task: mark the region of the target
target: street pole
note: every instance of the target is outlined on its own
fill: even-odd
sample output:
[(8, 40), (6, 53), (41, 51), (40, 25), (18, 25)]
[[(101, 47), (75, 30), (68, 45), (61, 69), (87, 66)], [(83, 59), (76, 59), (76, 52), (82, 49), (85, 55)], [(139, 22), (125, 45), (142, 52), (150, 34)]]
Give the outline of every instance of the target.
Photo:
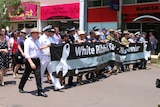
[(41, 28), (41, 22), (40, 18), (38, 18), (37, 23), (37, 27), (39, 31), (40, 33), (42, 29)]
[(123, 0), (119, 0), (119, 11), (117, 11), (118, 24), (117, 28), (120, 28), (121, 30), (122, 26), (122, 6)]
[(82, 30), (87, 31), (87, 0), (80, 0), (80, 6), (79, 19), (79, 29)]

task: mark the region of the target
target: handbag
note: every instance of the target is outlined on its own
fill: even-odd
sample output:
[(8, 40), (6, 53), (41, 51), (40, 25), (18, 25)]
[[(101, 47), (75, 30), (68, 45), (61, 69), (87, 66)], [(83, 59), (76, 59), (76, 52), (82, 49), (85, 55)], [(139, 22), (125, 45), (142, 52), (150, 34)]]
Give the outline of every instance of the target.
[(160, 88), (160, 79), (157, 79), (155, 85), (156, 83), (156, 87), (159, 88)]

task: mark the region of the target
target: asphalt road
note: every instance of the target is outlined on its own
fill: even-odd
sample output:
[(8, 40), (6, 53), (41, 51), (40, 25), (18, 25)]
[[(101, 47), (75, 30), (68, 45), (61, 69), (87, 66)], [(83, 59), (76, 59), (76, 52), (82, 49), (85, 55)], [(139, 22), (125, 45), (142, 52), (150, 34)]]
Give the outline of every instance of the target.
[(20, 79), (21, 75), (17, 76), (20, 78), (16, 79), (13, 79), (12, 75), (12, 71), (7, 72), (7, 77), (5, 77), (6, 82), (6, 86), (4, 87), (0, 87), (0, 107), (157, 107), (159, 102), (160, 102), (160, 89), (155, 87), (155, 82), (158, 77), (160, 78), (160, 68), (156, 66), (149, 65), (147, 70), (142, 70), (132, 71), (121, 73), (117, 75), (113, 75), (107, 78), (101, 80), (97, 82), (87, 84), (80, 86), (72, 87), (74, 88), (65, 89), (60, 92), (55, 92), (54, 93), (52, 84), (44, 83), (45, 91), (48, 96), (47, 98), (39, 97), (35, 96), (36, 91), (36, 87), (34, 78), (32, 78), (32, 81), (27, 81), (26, 85), (25, 85), (24, 89), (27, 93), (22, 94), (18, 92), (18, 86)]

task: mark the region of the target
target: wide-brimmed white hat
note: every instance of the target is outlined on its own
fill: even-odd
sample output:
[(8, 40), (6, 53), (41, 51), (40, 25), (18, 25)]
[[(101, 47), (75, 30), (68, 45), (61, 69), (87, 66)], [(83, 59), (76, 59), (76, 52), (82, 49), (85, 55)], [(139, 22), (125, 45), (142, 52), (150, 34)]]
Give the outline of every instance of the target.
[(26, 31), (27, 33), (26, 28), (24, 28), (19, 32), (24, 33), (26, 33)]
[(125, 30), (124, 29), (123, 34), (129, 34), (131, 33), (127, 31), (129, 30)]
[(39, 32), (38, 28), (32, 28), (31, 31), (31, 33), (39, 33)]
[(111, 29), (110, 27), (109, 32), (114, 32), (115, 31), (112, 27)]
[(78, 35), (82, 35), (86, 33), (84, 32), (86, 31), (80, 30), (78, 31)]

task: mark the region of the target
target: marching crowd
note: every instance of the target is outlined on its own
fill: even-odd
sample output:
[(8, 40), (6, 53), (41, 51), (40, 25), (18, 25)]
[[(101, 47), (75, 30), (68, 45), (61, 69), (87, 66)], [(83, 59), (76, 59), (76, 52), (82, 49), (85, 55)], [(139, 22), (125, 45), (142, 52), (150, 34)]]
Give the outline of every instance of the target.
[[(152, 32), (149, 33), (149, 39), (147, 42), (147, 33), (145, 32), (140, 33), (139, 31), (135, 33), (131, 33), (126, 30), (125, 29), (122, 33), (121, 29), (109, 29), (103, 28), (101, 32), (97, 26), (96, 26), (88, 33), (82, 30), (76, 30), (75, 27), (69, 27), (64, 31), (60, 32), (58, 27), (53, 27), (52, 25), (48, 25), (42, 29), (42, 32), (39, 32), (37, 28), (32, 28), (29, 34), (27, 34), (28, 32), (24, 29), (20, 31), (16, 31), (9, 33), (5, 29), (1, 29), (0, 34), (0, 86), (5, 86), (4, 80), (4, 76), (8, 70), (11, 66), (13, 70), (13, 79), (17, 78), (18, 74), (18, 70), (22, 69), (22, 65), (25, 65), (24, 72), (21, 79), (18, 87), (21, 94), (25, 92), (23, 89), (26, 83), (30, 78), (29, 76), (32, 72), (35, 76), (36, 82), (38, 93), (37, 91), (37, 96), (48, 97), (44, 92), (43, 81), (44, 83), (44, 76), (46, 73), (48, 82), (51, 82), (54, 86), (55, 91), (63, 89), (66, 82), (64, 77), (60, 78), (57, 78), (52, 75), (52, 67), (50, 55), (50, 49), (51, 43), (58, 44), (68, 43), (79, 44), (83, 43), (88, 42), (88, 43), (101, 42), (105, 43), (109, 41), (115, 41), (120, 43), (128, 47), (130, 43), (150, 43), (150, 49), (152, 54), (155, 54), (155, 50), (158, 42)], [(107, 67), (99, 71), (85, 73), (85, 79), (91, 82), (97, 81), (101, 78), (106, 77), (105, 73), (109, 74), (109, 75), (121, 72), (130, 71), (130, 65), (128, 64), (119, 63), (112, 61), (110, 61)], [(146, 69), (147, 60), (144, 59), (134, 64), (132, 70), (141, 69)], [(83, 84), (83, 77), (84, 73), (80, 73), (77, 75), (77, 82), (78, 86)], [(68, 86), (75, 86), (73, 80), (73, 76), (68, 76)]]

